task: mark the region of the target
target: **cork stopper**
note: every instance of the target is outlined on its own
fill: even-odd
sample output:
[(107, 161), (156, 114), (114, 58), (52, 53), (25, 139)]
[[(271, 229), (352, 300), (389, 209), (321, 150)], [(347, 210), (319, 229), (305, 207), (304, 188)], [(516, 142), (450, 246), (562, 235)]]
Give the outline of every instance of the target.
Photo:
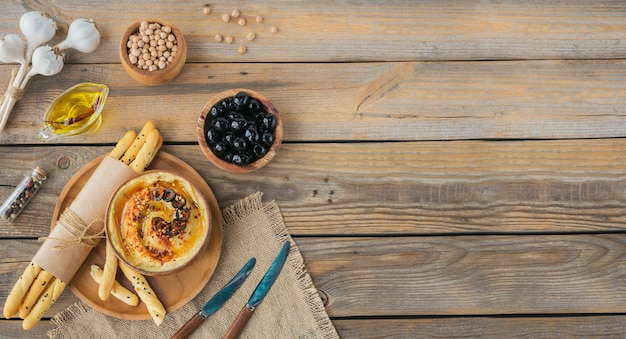
[(33, 169), (32, 176), (32, 177), (38, 181), (41, 181), (47, 179), (46, 173), (45, 170), (38, 166), (37, 166)]

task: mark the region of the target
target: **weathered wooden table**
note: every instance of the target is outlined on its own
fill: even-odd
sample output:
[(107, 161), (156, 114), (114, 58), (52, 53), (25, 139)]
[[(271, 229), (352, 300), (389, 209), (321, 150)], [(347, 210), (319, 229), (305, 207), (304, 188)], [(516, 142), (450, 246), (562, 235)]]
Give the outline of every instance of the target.
[[(0, 197), (4, 198), (36, 164), (50, 172), (44, 186), (14, 223), (0, 222), (0, 303), (4, 303), (10, 289), (40, 245), (36, 238), (48, 235), (55, 202), (69, 179), (88, 162), (105, 153), (129, 129), (139, 130), (146, 120), (153, 120), (165, 138), (163, 150), (180, 158), (197, 170), (213, 189), (221, 208), (260, 190), (266, 199), (277, 201), (287, 225), (302, 252), (315, 285), (327, 299), (326, 308), (342, 338), (400, 337), (592, 337), (621, 338), (626, 336), (626, 92), (626, 3), (622, 1), (534, 1), (521, 4), (497, 1), (228, 1), (211, 1), (212, 14), (204, 15), (202, 1), (12, 1), (2, 3), (0, 34), (18, 33), (18, 18), (29, 9), (50, 12), (62, 30), (75, 18), (93, 18), (102, 32), (101, 46), (92, 54), (69, 53), (63, 72), (53, 77), (34, 76), (0, 137)], [(231, 174), (212, 166), (199, 150), (194, 125), (203, 105), (216, 93), (239, 86), (263, 92), (275, 104), (285, 121), (284, 143), (275, 159), (265, 168), (251, 174)], [(120, 66), (117, 49), (121, 34), (133, 20), (160, 16), (173, 22), (186, 34), (189, 60), (176, 80), (164, 86), (145, 86), (131, 79)], [(45, 108), (64, 90), (84, 80), (107, 84), (111, 90), (99, 131), (43, 144), (37, 138)], [(0, 337), (43, 337), (52, 324), (46, 319), (26, 333), (17, 319), (0, 320)], [(250, 22), (245, 26), (222, 22), (220, 15), (234, 10), (266, 19), (260, 24)], [(55, 314), (79, 299), (68, 290), (47, 315)], [(0, 65), (0, 87), (8, 83), (13, 65)], [(214, 42), (215, 33), (235, 36), (234, 44)], [(257, 32), (255, 41), (245, 41), (247, 31)], [(236, 49), (245, 43), (248, 52), (240, 55)]]

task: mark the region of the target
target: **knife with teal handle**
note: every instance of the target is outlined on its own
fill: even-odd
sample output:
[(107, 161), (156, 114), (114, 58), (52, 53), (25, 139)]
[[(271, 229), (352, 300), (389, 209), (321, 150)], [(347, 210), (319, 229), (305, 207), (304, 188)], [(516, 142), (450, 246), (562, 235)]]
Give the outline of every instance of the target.
[(174, 339), (179, 339), (186, 338), (193, 333), (202, 322), (209, 316), (221, 308), (224, 304), (239, 288), (248, 277), (254, 267), (256, 262), (256, 258), (251, 258), (237, 274), (219, 291), (202, 307), (200, 311), (187, 321), (171, 338)]
[(289, 253), (290, 246), (290, 242), (286, 241), (283, 245), (277, 256), (253, 292), (246, 305), (242, 308), (229, 328), (223, 338), (226, 339), (233, 339), (237, 338), (250, 318), (255, 308), (260, 304), (271, 288), (281, 271)]

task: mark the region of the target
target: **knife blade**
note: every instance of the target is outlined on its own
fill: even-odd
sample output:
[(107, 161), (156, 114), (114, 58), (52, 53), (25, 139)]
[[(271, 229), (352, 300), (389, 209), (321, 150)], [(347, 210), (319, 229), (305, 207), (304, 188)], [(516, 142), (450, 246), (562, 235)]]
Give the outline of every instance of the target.
[(233, 278), (221, 289), (202, 307), (200, 311), (187, 321), (171, 338), (174, 339), (179, 339), (186, 338), (193, 333), (202, 322), (209, 316), (221, 308), (224, 304), (239, 288), (248, 277), (254, 267), (256, 262), (256, 258), (251, 258)]
[(248, 301), (238, 314), (233, 322), (223, 337), (225, 339), (233, 339), (237, 338), (250, 318), (254, 310), (263, 300), (271, 288), (281, 271), (289, 253), (290, 246), (290, 242), (288, 241), (283, 244), (277, 256), (251, 295)]

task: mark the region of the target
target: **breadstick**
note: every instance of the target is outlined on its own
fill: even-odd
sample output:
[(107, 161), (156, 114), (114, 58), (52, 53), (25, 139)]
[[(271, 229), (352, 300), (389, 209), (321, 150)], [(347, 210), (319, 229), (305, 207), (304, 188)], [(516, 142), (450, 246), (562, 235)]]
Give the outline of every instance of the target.
[(50, 272), (42, 269), (33, 282), (31, 286), (23, 300), (19, 308), (19, 317), (23, 319), (27, 317), (32, 310), (32, 306), (36, 303), (43, 291), (47, 288), (51, 281), (54, 277)]
[(108, 155), (116, 159), (120, 159), (126, 151), (132, 144), (134, 140), (136, 137), (136, 132), (133, 130), (129, 130), (118, 142), (115, 147)]
[(156, 155), (162, 143), (162, 138), (158, 130), (155, 129), (150, 131), (147, 135), (144, 143), (134, 159), (129, 166), (137, 173), (144, 171)]
[(164, 307), (152, 289), (144, 276), (122, 263), (120, 263), (120, 267), (125, 276), (132, 284), (135, 291), (139, 297), (146, 305), (149, 313), (157, 326), (161, 324), (164, 318), (166, 311)]
[(105, 247), (106, 247), (105, 258), (105, 262), (102, 275), (102, 281), (100, 282), (98, 294), (100, 299), (104, 301), (108, 298), (111, 293), (115, 280), (118, 264), (118, 260), (113, 248), (109, 241), (107, 241)]
[(28, 330), (32, 328), (43, 316), (62, 294), (67, 284), (63, 281), (55, 278), (46, 288), (40, 298), (38, 298), (37, 303), (33, 306), (32, 310), (24, 320), (22, 323), (23, 330)]
[[(133, 293), (120, 284), (117, 280), (113, 280), (113, 285), (111, 291), (111, 295), (130, 306), (134, 306), (138, 305), (139, 298)], [(97, 283), (101, 284), (103, 276), (103, 271), (100, 267), (96, 265), (92, 265), (90, 273), (93, 280)]]
[(3, 314), (6, 319), (8, 319), (17, 313), (19, 309), (20, 304), (24, 297), (27, 293), (30, 287), (37, 276), (42, 270), (40, 266), (35, 264), (36, 263), (31, 262), (20, 277), (13, 287), (6, 300), (4, 305)]
[(151, 130), (156, 129), (155, 124), (151, 121), (147, 121), (140, 132), (137, 135), (134, 141), (121, 158), (120, 160), (127, 165), (131, 163), (135, 158), (140, 149), (143, 145), (145, 141), (147, 135)]

